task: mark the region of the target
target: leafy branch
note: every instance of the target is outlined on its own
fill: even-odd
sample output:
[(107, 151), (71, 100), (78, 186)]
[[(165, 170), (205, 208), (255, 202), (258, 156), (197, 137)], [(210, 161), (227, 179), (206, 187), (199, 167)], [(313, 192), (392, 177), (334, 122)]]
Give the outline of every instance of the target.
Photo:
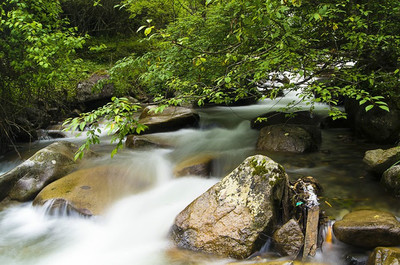
[(85, 131), (87, 136), (86, 140), (79, 148), (75, 155), (75, 160), (83, 158), (85, 151), (89, 150), (91, 145), (100, 143), (100, 137), (103, 131), (107, 131), (107, 135), (112, 135), (111, 143), (117, 142), (116, 146), (111, 153), (112, 158), (123, 146), (123, 140), (128, 133), (139, 133), (145, 130), (147, 126), (140, 124), (134, 114), (141, 108), (140, 105), (131, 102), (126, 98), (119, 98), (113, 97), (112, 101), (101, 107), (96, 110), (86, 113), (82, 113), (79, 117), (67, 119), (62, 125), (67, 127), (63, 131), (82, 131), (76, 135), (79, 136), (81, 133)]

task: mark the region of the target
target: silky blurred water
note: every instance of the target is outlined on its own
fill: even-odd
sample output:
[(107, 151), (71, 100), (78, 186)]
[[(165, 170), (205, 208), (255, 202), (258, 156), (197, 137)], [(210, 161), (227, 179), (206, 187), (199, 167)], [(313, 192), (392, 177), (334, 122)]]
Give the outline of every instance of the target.
[[(250, 129), (250, 120), (258, 115), (281, 107), (294, 98), (288, 98), (278, 102), (270, 102), (244, 107), (216, 107), (200, 111), (201, 125), (200, 129), (185, 129), (174, 132), (154, 134), (155, 137), (171, 144), (171, 148), (158, 148), (138, 150), (124, 150), (111, 159), (109, 153), (112, 146), (107, 143), (94, 148), (103, 156), (81, 165), (86, 168), (107, 164), (121, 166), (130, 165), (131, 177), (140, 176), (152, 181), (150, 187), (129, 195), (116, 202), (101, 216), (90, 218), (45, 215), (46, 207), (34, 207), (29, 203), (11, 206), (0, 212), (0, 264), (15, 265), (61, 265), (65, 264), (86, 265), (129, 265), (157, 265), (192, 264), (189, 262), (175, 261), (165, 253), (173, 247), (167, 235), (176, 215), (198, 196), (204, 192), (249, 156), (258, 153), (255, 149), (258, 131)], [(347, 212), (357, 208), (368, 207), (388, 210), (399, 216), (400, 207), (397, 199), (387, 193), (381, 186), (378, 181), (368, 174), (362, 158), (366, 150), (376, 148), (376, 146), (354, 139), (350, 131), (343, 129), (329, 129), (322, 132), (323, 141), (320, 151), (308, 154), (292, 154), (272, 152), (261, 152), (283, 165), (293, 181), (302, 176), (313, 176), (320, 182), (324, 189), (323, 197), (319, 199), (321, 207), (331, 219), (339, 218)], [(211, 178), (203, 178), (192, 176), (174, 178), (172, 173), (175, 165), (184, 159), (198, 154), (210, 154), (215, 157)], [(316, 259), (331, 264), (342, 264), (343, 255), (349, 248), (337, 243), (323, 246), (324, 252), (318, 254)], [(21, 160), (3, 159), (0, 163), (0, 172), (5, 172), (19, 164)], [(226, 264), (226, 260), (211, 260), (207, 259), (198, 264)], [(47, 140), (30, 149), (29, 154), (54, 140)], [(324, 111), (322, 105), (319, 111)]]

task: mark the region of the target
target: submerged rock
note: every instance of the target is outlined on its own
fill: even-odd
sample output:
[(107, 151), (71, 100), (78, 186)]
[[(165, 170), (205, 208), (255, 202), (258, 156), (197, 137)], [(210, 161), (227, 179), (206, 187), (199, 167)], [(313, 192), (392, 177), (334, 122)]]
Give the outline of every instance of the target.
[(141, 134), (143, 134), (172, 131), (178, 130), (183, 128), (192, 127), (197, 127), (200, 118), (198, 114), (194, 110), (190, 108), (180, 107), (173, 107), (173, 106), (165, 108), (162, 112), (155, 113), (156, 106), (149, 106), (144, 109), (139, 118), (138, 122), (147, 126), (148, 128)]
[(196, 199), (189, 205), (176, 217), (175, 222), (171, 229), (171, 235), (177, 247), (237, 258), (243, 258), (247, 257), (263, 245), (262, 235), (272, 235), (274, 225), (278, 222), (281, 207), (288, 184), (288, 178), (282, 166), (265, 156), (257, 155), (248, 158), (227, 176)]
[(27, 201), (33, 199), (39, 192), (43, 188), (49, 183), (58, 179), (66, 175), (76, 168), (76, 163), (74, 160), (74, 154), (78, 147), (73, 144), (68, 142), (56, 142), (38, 151), (34, 155), (18, 166), (0, 177), (0, 200), (5, 198), (7, 196), (14, 200), (21, 201)]
[(276, 250), (283, 256), (293, 256), (294, 258), (300, 253), (301, 249), (304, 244), (304, 236), (302, 231), (297, 221), (293, 219), (291, 219), (284, 225), (274, 232), (273, 237), (273, 242), (274, 240)]
[(363, 159), (364, 163), (365, 163), (369, 166), (370, 170), (380, 177), (386, 170), (400, 160), (400, 146), (399, 146), (388, 149), (384, 150), (385, 149), (378, 149), (366, 151), (366, 152)]
[(399, 265), (400, 263), (400, 248), (394, 247), (379, 247), (374, 249), (373, 253), (369, 256), (367, 263), (367, 265)]
[(154, 148), (161, 147), (164, 146), (160, 143), (158, 143), (151, 139), (145, 136), (132, 135), (128, 135), (126, 139), (125, 144), (126, 147), (131, 149), (142, 148)]
[(50, 212), (58, 212), (65, 207), (72, 212), (77, 212), (83, 215), (97, 215), (102, 214), (105, 209), (113, 202), (127, 194), (136, 192), (144, 189), (150, 186), (152, 182), (149, 178), (133, 177), (130, 167), (104, 165), (91, 168), (78, 170), (46, 186), (36, 197), (33, 202), (34, 205), (42, 205), (49, 201), (56, 202), (51, 204)]
[(257, 143), (257, 150), (278, 151), (300, 153), (314, 151), (318, 150), (319, 146), (321, 142), (321, 132), (317, 127), (313, 126), (298, 125), (288, 124), (279, 124), (265, 127), (261, 129), (259, 137)]
[(174, 176), (178, 177), (190, 175), (208, 177), (211, 175), (212, 167), (212, 163), (215, 158), (213, 155), (207, 154), (203, 154), (191, 157), (190, 157), (177, 164), (173, 171)]
[(396, 196), (400, 196), (400, 165), (396, 165), (396, 166), (391, 167), (385, 171), (381, 179), (381, 183), (389, 190), (395, 194)]
[(400, 223), (395, 216), (390, 213), (376, 210), (359, 210), (346, 214), (343, 219), (334, 223), (333, 227), (333, 231), (337, 239), (347, 244), (365, 248), (373, 248), (379, 246), (395, 246), (400, 244)]

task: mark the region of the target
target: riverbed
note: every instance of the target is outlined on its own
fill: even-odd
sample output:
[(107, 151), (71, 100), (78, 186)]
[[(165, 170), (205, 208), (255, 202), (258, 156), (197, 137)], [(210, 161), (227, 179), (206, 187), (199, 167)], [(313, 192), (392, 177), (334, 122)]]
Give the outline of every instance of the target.
[[(118, 201), (109, 208), (104, 215), (93, 218), (84, 218), (76, 216), (47, 216), (45, 207), (33, 207), (30, 202), (7, 207), (0, 212), (0, 264), (15, 265), (79, 264), (155, 265), (194, 264), (190, 261), (174, 260), (168, 253), (173, 246), (167, 235), (176, 215), (198, 196), (204, 192), (243, 161), (248, 156), (259, 153), (266, 155), (283, 165), (291, 180), (304, 176), (312, 176), (320, 182), (324, 190), (319, 202), (327, 217), (332, 220), (339, 219), (346, 213), (352, 210), (362, 208), (372, 208), (390, 211), (400, 217), (400, 206), (398, 199), (387, 193), (376, 178), (369, 174), (362, 159), (366, 150), (378, 148), (378, 146), (354, 137), (349, 129), (322, 129), (322, 144), (319, 151), (305, 154), (293, 154), (274, 152), (259, 152), (254, 150), (259, 132), (250, 128), (250, 120), (258, 115), (278, 108), (287, 102), (264, 103), (242, 107), (217, 107), (200, 110), (201, 123), (200, 128), (179, 130), (175, 132), (159, 133), (153, 136), (171, 144), (171, 148), (156, 148), (141, 150), (124, 149), (111, 160), (109, 152), (112, 148), (106, 138), (102, 139), (103, 145), (93, 147), (101, 156), (83, 165), (89, 167), (105, 163), (130, 166), (135, 170), (139, 170), (152, 180), (152, 186), (136, 194), (132, 194)], [(173, 177), (174, 166), (184, 158), (205, 153), (218, 157), (213, 162), (212, 173), (209, 179), (195, 176)], [(37, 150), (55, 140), (43, 140), (21, 148), (22, 160), (13, 155), (4, 156), (0, 161), (0, 174), (11, 169)], [(347, 248), (337, 243), (324, 248), (324, 252), (318, 254), (315, 260), (322, 260), (331, 264), (344, 264), (343, 257)], [(229, 260), (219, 259), (205, 259), (198, 264), (226, 264)], [(79, 144), (83, 138), (67, 138)]]

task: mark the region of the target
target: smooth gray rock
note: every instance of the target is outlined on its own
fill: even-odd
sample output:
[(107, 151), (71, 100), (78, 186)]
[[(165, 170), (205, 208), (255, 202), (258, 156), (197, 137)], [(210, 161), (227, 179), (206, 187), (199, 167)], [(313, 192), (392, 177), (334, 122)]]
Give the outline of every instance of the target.
[(56, 142), (38, 151), (31, 157), (15, 168), (0, 176), (0, 200), (1, 200), (8, 196), (13, 200), (22, 201), (27, 201), (32, 199), (49, 183), (66, 175), (74, 169), (76, 165), (74, 158), (74, 154), (78, 147), (73, 144), (68, 142)]

